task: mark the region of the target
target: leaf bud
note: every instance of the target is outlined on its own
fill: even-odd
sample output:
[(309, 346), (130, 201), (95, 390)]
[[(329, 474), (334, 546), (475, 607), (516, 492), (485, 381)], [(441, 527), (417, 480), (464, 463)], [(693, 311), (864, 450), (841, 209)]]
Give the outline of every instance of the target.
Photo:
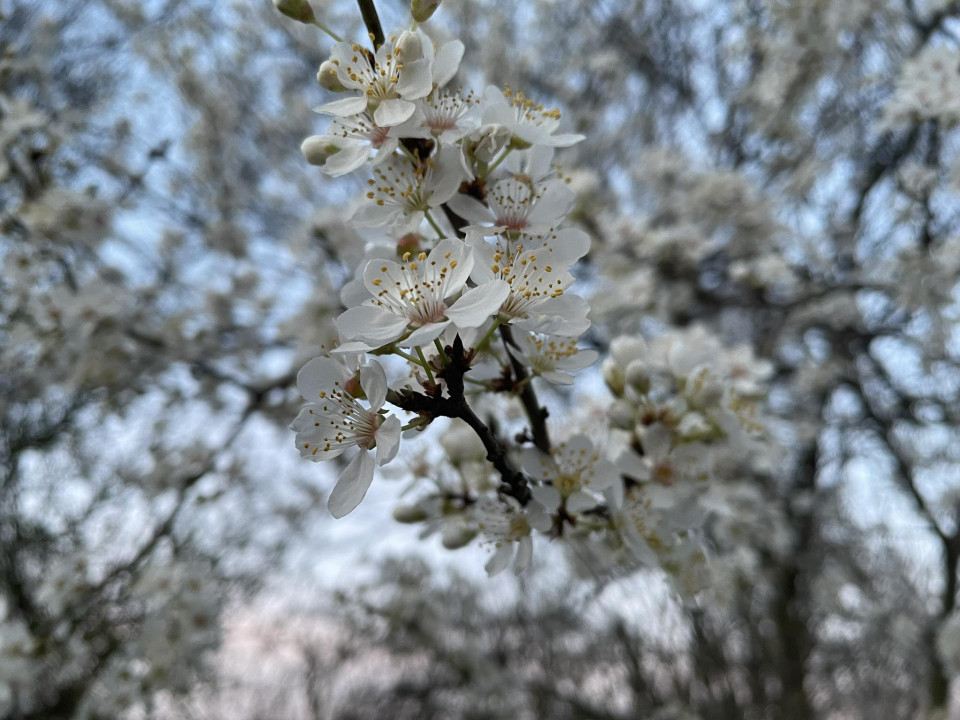
[(441, 3), (441, 0), (412, 0), (411, 5), (411, 13), (414, 20), (419, 23), (427, 21), (434, 13)]
[(449, 550), (454, 550), (459, 549), (467, 545), (477, 534), (477, 530), (469, 526), (462, 522), (449, 522), (443, 529), (441, 537), (442, 543), (445, 548)]
[(273, 4), (278, 11), (284, 15), (298, 22), (310, 24), (315, 21), (313, 9), (307, 0), (273, 0)]

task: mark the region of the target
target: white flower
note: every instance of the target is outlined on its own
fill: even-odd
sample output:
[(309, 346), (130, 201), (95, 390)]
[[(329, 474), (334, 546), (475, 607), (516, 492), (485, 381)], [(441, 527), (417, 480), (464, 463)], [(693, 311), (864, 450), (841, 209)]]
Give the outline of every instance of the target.
[(335, 177), (344, 175), (364, 165), (370, 158), (371, 150), (376, 153), (372, 161), (374, 165), (389, 158), (398, 147), (399, 142), (395, 128), (380, 127), (365, 113), (345, 118), (335, 118), (331, 123), (325, 135), (311, 137), (304, 141), (304, 148), (309, 143), (314, 142), (325, 149), (326, 158), (321, 167), (322, 171)]
[(586, 316), (590, 308), (584, 298), (564, 292), (574, 280), (568, 269), (573, 262), (584, 254), (589, 246), (589, 238), (580, 230), (568, 229), (552, 234), (531, 249), (525, 249), (523, 245), (514, 245), (506, 238), (497, 235), (496, 245), (492, 246), (474, 232), (468, 232), (468, 237), (477, 259), (472, 276), (473, 281), (480, 284), (500, 279), (507, 283), (510, 293), (499, 309), (499, 317), (503, 321), (531, 331), (570, 337), (579, 335), (589, 327), (590, 323)]
[[(376, 464), (382, 466), (395, 457), (399, 446), (401, 423), (397, 416), (380, 414), (388, 391), (384, 369), (373, 360), (359, 368), (359, 386), (344, 377), (348, 371), (342, 363), (328, 356), (310, 360), (298, 373), (297, 386), (302, 396), (310, 402), (301, 411), (290, 427), (297, 431), (296, 443), (302, 457), (317, 461), (333, 459), (355, 445), (360, 451), (341, 473), (338, 481), (328, 500), (328, 508), (333, 517), (340, 518), (355, 509), (366, 493), (373, 479), (374, 461), (369, 451), (376, 448)], [(359, 400), (365, 396), (369, 407), (364, 407)]]
[(560, 180), (552, 180), (538, 185), (526, 179), (508, 178), (499, 181), (486, 192), (485, 204), (467, 195), (457, 194), (450, 199), (450, 208), (473, 225), (489, 225), (495, 231), (538, 233), (548, 231), (560, 222), (573, 205), (576, 196)]
[(551, 519), (532, 501), (525, 510), (514, 498), (497, 499), (487, 496), (480, 499), (472, 508), (477, 521), (477, 527), (494, 546), (495, 552), (485, 566), (488, 576), (492, 577), (503, 571), (513, 559), (515, 574), (519, 575), (528, 568), (532, 560), (533, 544), (531, 533), (534, 528), (546, 533), (552, 525)]
[(347, 117), (368, 111), (373, 113), (374, 122), (381, 127), (390, 127), (407, 121), (416, 111), (415, 100), (425, 97), (437, 86), (444, 86), (456, 73), (465, 48), (458, 40), (446, 43), (434, 54), (433, 41), (416, 33), (406, 31), (394, 35), (377, 50), (373, 58), (367, 49), (356, 43), (337, 43), (332, 50), (330, 62), (336, 70), (337, 79), (345, 89), (361, 91), (362, 95), (331, 102), (316, 108), (316, 111), (341, 117)]
[(448, 300), (464, 290), (473, 265), (473, 254), (461, 240), (444, 239), (428, 254), (422, 253), (413, 261), (407, 253), (402, 264), (387, 260), (371, 260), (364, 271), (364, 285), (372, 297), (359, 306), (346, 310), (336, 321), (344, 340), (356, 340), (366, 346), (352, 344), (343, 346), (349, 350), (375, 349), (404, 338), (404, 346), (417, 346), (437, 338), (452, 323), (461, 328), (478, 327), (495, 314), (509, 291), (505, 282), (492, 280), (467, 291), (454, 302)]
[(360, 207), (351, 219), (357, 226), (389, 226), (401, 234), (416, 230), (422, 221), (426, 212), (443, 204), (456, 194), (464, 177), (463, 167), (455, 153), (447, 152), (436, 158), (429, 158), (420, 162), (419, 166), (415, 166), (406, 157), (394, 156), (382, 165), (374, 168), (374, 177), (367, 182), (369, 186), (366, 196), (369, 201)]
[(416, 108), (413, 100), (426, 96), (432, 89), (432, 79), (429, 60), (423, 57), (404, 62), (395, 50), (393, 40), (382, 44), (372, 59), (368, 50), (357, 43), (338, 42), (332, 50), (330, 62), (336, 68), (337, 78), (344, 88), (361, 91), (362, 95), (331, 102), (316, 108), (316, 111), (341, 117), (347, 117), (367, 111), (373, 112), (375, 123), (382, 128), (402, 123), (412, 115)]
[(522, 92), (513, 92), (509, 88), (503, 92), (491, 85), (484, 94), (483, 125), (498, 124), (508, 127), (515, 137), (523, 143), (556, 147), (567, 147), (584, 139), (584, 135), (574, 134), (554, 134), (560, 123), (560, 114), (558, 110), (552, 109), (548, 110), (524, 96)]
[(564, 338), (534, 333), (524, 333), (515, 338), (516, 346), (507, 348), (519, 356), (537, 374), (553, 384), (571, 384), (574, 377), (568, 373), (586, 368), (597, 360), (598, 354), (595, 350), (578, 348), (576, 338)]
[(615, 465), (601, 455), (590, 440), (582, 435), (575, 435), (566, 442), (558, 443), (548, 455), (534, 448), (526, 448), (521, 455), (522, 470), (543, 484), (531, 487), (531, 492), (536, 500), (549, 512), (555, 511), (563, 504), (568, 512), (575, 513), (595, 507), (600, 500), (594, 493), (605, 491), (620, 482), (619, 473)]
[(451, 92), (437, 88), (427, 97), (418, 101), (418, 108), (413, 117), (402, 125), (395, 128), (398, 135), (402, 137), (433, 138), (443, 145), (450, 145), (472, 132), (479, 124), (477, 110), (480, 100), (471, 92), (465, 95), (458, 92)]

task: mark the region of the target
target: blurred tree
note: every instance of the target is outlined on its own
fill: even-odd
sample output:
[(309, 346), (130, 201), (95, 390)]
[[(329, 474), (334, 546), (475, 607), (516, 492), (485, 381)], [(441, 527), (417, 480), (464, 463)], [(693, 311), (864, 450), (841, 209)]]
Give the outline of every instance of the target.
[[(579, 413), (551, 416), (552, 432), (632, 433), (651, 459), (643, 416), (624, 379), (634, 356), (677, 381), (703, 365), (723, 369), (725, 388), (764, 400), (764, 441), (710, 454), (715, 473), (688, 533), (652, 531), (654, 561), (639, 562), (596, 534), (569, 545), (569, 564), (581, 581), (546, 566), (510, 607), (490, 607), (466, 581), (432, 582), (426, 564), (388, 565), (379, 581), (345, 602), (348, 633), (301, 643), (303, 675), (280, 680), (298, 700), (259, 699), (263, 717), (659, 717), (668, 718), (949, 717), (950, 683), (960, 670), (960, 616), (956, 612), (960, 519), (957, 172), (960, 77), (960, 3), (944, 0), (723, 0), (647, 0), (583, 3), (479, 1), (443, 5), (428, 26), (435, 39), (459, 37), (466, 47), (463, 85), (508, 84), (563, 110), (564, 126), (588, 137), (558, 157), (579, 198), (570, 218), (593, 239), (579, 280), (593, 291), (589, 342), (606, 355), (616, 336), (646, 337), (650, 346), (616, 342), (603, 371), (614, 394), (541, 390), (556, 409), (578, 403)], [(340, 289), (362, 259), (366, 239), (344, 223), (350, 181), (320, 182), (296, 149), (313, 128), (309, 108), (321, 95), (309, 82), (333, 44), (315, 28), (290, 22), (266, 3), (74, 1), (42, 4), (16, 0), (0, 5), (0, 674), (0, 715), (15, 718), (93, 718), (154, 711), (155, 693), (187, 694), (204, 676), (203, 653), (218, 647), (226, 603), (259, 586), (281, 554), (315, 525), (328, 479), (295, 462), (286, 426), (296, 413), (296, 370), (321, 347), (335, 344)], [(397, 516), (426, 523), (453, 547), (477, 497), (449, 490), (477, 470), (470, 444), (453, 425), (441, 438), (446, 461), (407, 465), (419, 488)], [(651, 582), (662, 609), (646, 618), (590, 600), (634, 584)], [(366, 33), (354, 3), (315, 4), (321, 23), (350, 39)], [(397, 670), (367, 685), (350, 676), (375, 661)], [(384, 28), (407, 23), (406, 6), (383, 2)], [(504, 403), (483, 410), (522, 427)], [(228, 717), (207, 693), (203, 717)], [(172, 706), (183, 716), (197, 708), (195, 695)]]

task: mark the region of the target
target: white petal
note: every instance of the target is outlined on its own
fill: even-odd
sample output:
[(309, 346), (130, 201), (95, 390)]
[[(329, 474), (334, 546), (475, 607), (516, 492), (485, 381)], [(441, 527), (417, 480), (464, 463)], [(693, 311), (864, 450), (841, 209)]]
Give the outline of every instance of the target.
[(549, 184), (543, 194), (534, 205), (527, 218), (530, 225), (538, 225), (554, 223), (569, 211), (576, 199), (576, 194), (560, 181), (556, 181)]
[(520, 456), (520, 460), (523, 471), (537, 480), (552, 480), (558, 476), (559, 471), (555, 463), (551, 457), (538, 449), (529, 447), (522, 450)]
[(347, 98), (330, 102), (314, 108), (315, 112), (332, 115), (339, 117), (347, 117), (361, 113), (365, 111), (367, 107), (367, 99), (363, 96)]
[(493, 577), (503, 571), (509, 564), (513, 556), (514, 550), (511, 542), (504, 541), (485, 565), (485, 569), (489, 577)]
[[(474, 260), (472, 249), (461, 240), (452, 238), (447, 238), (439, 242), (429, 253), (423, 266), (425, 273), (430, 272), (435, 276), (439, 271), (446, 277), (429, 277), (430, 280), (441, 282), (443, 286), (442, 295), (444, 299), (460, 291), (466, 283), (473, 268)], [(441, 267), (440, 271), (429, 269)]]
[(341, 334), (344, 339), (358, 339), (374, 347), (380, 347), (401, 337), (407, 326), (407, 319), (399, 316), (385, 309), (368, 305), (363, 305), (346, 310), (337, 318), (336, 324)]
[(453, 40), (442, 45), (439, 49), (433, 62), (433, 82), (442, 87), (446, 85), (456, 74), (459, 68), (465, 49), (463, 43), (458, 40)]
[(530, 487), (531, 494), (534, 499), (542, 505), (547, 512), (554, 512), (559, 508), (561, 497), (559, 491), (553, 486), (538, 485)]
[(401, 341), (402, 347), (417, 347), (429, 342), (439, 337), (450, 323), (448, 320), (443, 322), (431, 323), (424, 325), (413, 332), (406, 338)]
[(368, 160), (370, 152), (369, 146), (361, 144), (342, 147), (340, 151), (332, 155), (321, 168), (323, 172), (333, 177), (339, 177), (359, 168)]
[(647, 457), (655, 463), (659, 462), (664, 459), (669, 455), (672, 444), (671, 433), (664, 425), (658, 423), (648, 427), (642, 438), (643, 448)]
[(342, 363), (330, 357), (317, 357), (309, 361), (297, 374), (297, 388), (301, 395), (309, 401), (316, 401), (321, 391), (330, 390), (337, 382), (342, 386), (345, 380), (349, 377), (349, 373)]
[(540, 373), (540, 377), (553, 384), (562, 385), (569, 385), (574, 383), (575, 378), (568, 373), (559, 371), (547, 371)]
[(417, 108), (414, 103), (401, 99), (389, 99), (381, 102), (374, 113), (374, 120), (379, 127), (388, 127), (402, 123), (411, 117)]
[(437, 161), (427, 187), (430, 197), (429, 203), (432, 208), (447, 202), (452, 198), (457, 195), (461, 184), (465, 177), (459, 158), (453, 152), (447, 152)]
[(430, 62), (426, 57), (412, 62), (404, 62), (399, 80), (395, 87), (396, 92), (402, 97), (408, 100), (413, 100), (427, 96), (433, 88), (433, 79), (430, 68)]
[(368, 363), (361, 366), (359, 371), (360, 377), (360, 385), (366, 395), (370, 405), (371, 411), (375, 412), (380, 409), (385, 401), (387, 389), (387, 385), (385, 373), (383, 368), (376, 360), (372, 360)]
[(448, 205), (452, 211), (467, 221), (472, 225), (488, 224), (494, 222), (495, 218), (493, 212), (485, 205), (478, 200), (468, 195), (457, 193), (447, 201)]
[(532, 559), (533, 543), (531, 536), (524, 536), (519, 542), (515, 561), (513, 571), (515, 575), (519, 575), (529, 568)]
[(589, 235), (582, 230), (575, 228), (566, 228), (555, 233), (555, 237), (551, 237), (550, 244), (554, 251), (551, 258), (553, 262), (559, 265), (564, 264), (569, 265), (580, 259), (588, 252), (591, 244)]
[(576, 491), (567, 499), (566, 508), (569, 512), (578, 513), (597, 506), (597, 499), (588, 493), (581, 491)]
[(386, 418), (378, 429), (375, 434), (377, 444), (376, 451), (376, 460), (378, 466), (382, 466), (394, 459), (398, 451), (400, 441), (402, 425), (400, 419), (393, 414)]
[(549, 144), (554, 147), (568, 147), (578, 143), (585, 139), (585, 136), (580, 134), (561, 134), (557, 135), (554, 135), (549, 138)]
[(374, 459), (368, 451), (360, 451), (342, 472), (334, 489), (329, 496), (327, 505), (329, 513), (335, 518), (342, 518), (356, 508), (362, 500), (372, 482), (374, 470)]
[(446, 316), (459, 327), (468, 328), (480, 326), (488, 319), (498, 313), (501, 306), (509, 295), (509, 285), (505, 281), (497, 279), (465, 292), (446, 312)]

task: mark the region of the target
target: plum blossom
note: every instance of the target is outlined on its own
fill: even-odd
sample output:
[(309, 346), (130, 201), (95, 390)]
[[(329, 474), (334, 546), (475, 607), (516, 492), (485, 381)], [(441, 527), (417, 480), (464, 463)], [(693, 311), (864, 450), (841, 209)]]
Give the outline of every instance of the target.
[(587, 250), (589, 240), (582, 231), (563, 230), (531, 249), (525, 249), (523, 245), (514, 245), (507, 239), (499, 235), (495, 245), (490, 245), (474, 232), (467, 235), (477, 257), (472, 278), (478, 284), (500, 279), (508, 285), (508, 295), (499, 309), (499, 320), (530, 331), (571, 337), (581, 335), (591, 324), (586, 317), (589, 307), (584, 298), (571, 294), (565, 294), (565, 289), (575, 280), (569, 272), (569, 266)]
[(508, 346), (509, 350), (525, 361), (535, 374), (554, 384), (571, 384), (574, 379), (570, 373), (584, 369), (596, 362), (598, 355), (596, 350), (578, 348), (576, 338), (560, 337), (535, 333), (524, 333), (515, 338), (515, 346)]
[(361, 205), (351, 219), (356, 226), (389, 226), (400, 234), (416, 230), (429, 211), (440, 206), (456, 194), (464, 177), (464, 171), (458, 158), (452, 153), (448, 153), (439, 158), (429, 158), (422, 161), (415, 167), (405, 157), (393, 156), (381, 166), (374, 168), (374, 177), (368, 181), (367, 203)]
[(491, 85), (486, 91), (484, 97), (483, 125), (502, 125), (508, 128), (516, 140), (525, 145), (541, 145), (555, 147), (566, 147), (577, 143), (584, 139), (584, 135), (574, 134), (554, 134), (560, 123), (560, 114), (558, 110), (548, 109), (528, 98), (521, 92), (514, 92), (508, 87), (504, 92)]
[(429, 253), (420, 253), (413, 261), (409, 253), (405, 254), (403, 263), (374, 259), (367, 264), (362, 281), (371, 298), (342, 313), (336, 322), (343, 338), (360, 342), (342, 346), (341, 351), (374, 349), (402, 339), (404, 346), (418, 346), (439, 337), (451, 323), (463, 328), (478, 327), (495, 314), (509, 291), (506, 282), (494, 279), (468, 290), (452, 303), (448, 300), (464, 291), (473, 266), (473, 254), (463, 242), (455, 239), (444, 239)]
[[(378, 362), (371, 360), (359, 368), (359, 382), (345, 378), (345, 365), (334, 358), (320, 357), (309, 361), (298, 373), (297, 386), (302, 396), (308, 401), (290, 427), (297, 432), (296, 443), (302, 457), (315, 461), (329, 460), (337, 457), (354, 445), (360, 450), (340, 474), (338, 481), (328, 500), (328, 510), (336, 518), (343, 517), (358, 506), (373, 480), (374, 460), (369, 451), (376, 449), (376, 465), (383, 466), (395, 457), (399, 447), (401, 423), (397, 416), (381, 414), (386, 397), (387, 387), (385, 372)], [(368, 408), (360, 403), (365, 398)]]
[(323, 172), (334, 177), (345, 175), (364, 165), (370, 158), (371, 151), (375, 153), (371, 162), (375, 165), (387, 159), (397, 150), (399, 142), (395, 128), (379, 127), (368, 114), (362, 113), (344, 118), (335, 118), (330, 124), (325, 135), (311, 136), (304, 141), (303, 147), (305, 156), (312, 142), (325, 149), (325, 157), (321, 168)]
[(489, 189), (485, 198), (486, 204), (464, 194), (455, 195), (450, 200), (450, 208), (475, 226), (491, 226), (488, 230), (497, 231), (537, 233), (547, 231), (559, 223), (573, 205), (576, 196), (560, 180), (553, 180), (537, 185), (528, 179), (508, 178), (499, 181)]
[(503, 571), (513, 560), (513, 569), (515, 574), (519, 575), (529, 567), (532, 559), (533, 547), (532, 530), (548, 531), (552, 524), (551, 519), (539, 508), (537, 503), (531, 503), (524, 509), (513, 497), (499, 498), (483, 496), (473, 508), (478, 528), (485, 538), (491, 542), (495, 549), (494, 554), (484, 566), (488, 576), (492, 577)]
[(525, 472), (543, 484), (531, 488), (532, 496), (550, 512), (556, 511), (562, 504), (568, 512), (576, 513), (595, 507), (601, 499), (595, 493), (609, 489), (620, 481), (616, 466), (601, 455), (588, 438), (582, 435), (575, 435), (565, 442), (558, 443), (548, 455), (534, 448), (526, 448), (521, 457), (522, 465)]
[(337, 42), (332, 51), (330, 62), (339, 83), (348, 90), (360, 91), (361, 95), (334, 101), (317, 107), (316, 111), (341, 117), (347, 117), (371, 111), (376, 125), (383, 128), (398, 125), (410, 119), (417, 107), (415, 100), (428, 96), (435, 86), (442, 87), (456, 74), (463, 54), (463, 45), (458, 41), (445, 42), (435, 54), (431, 39), (414, 32), (404, 31), (393, 35), (372, 56), (367, 49), (356, 43)]

